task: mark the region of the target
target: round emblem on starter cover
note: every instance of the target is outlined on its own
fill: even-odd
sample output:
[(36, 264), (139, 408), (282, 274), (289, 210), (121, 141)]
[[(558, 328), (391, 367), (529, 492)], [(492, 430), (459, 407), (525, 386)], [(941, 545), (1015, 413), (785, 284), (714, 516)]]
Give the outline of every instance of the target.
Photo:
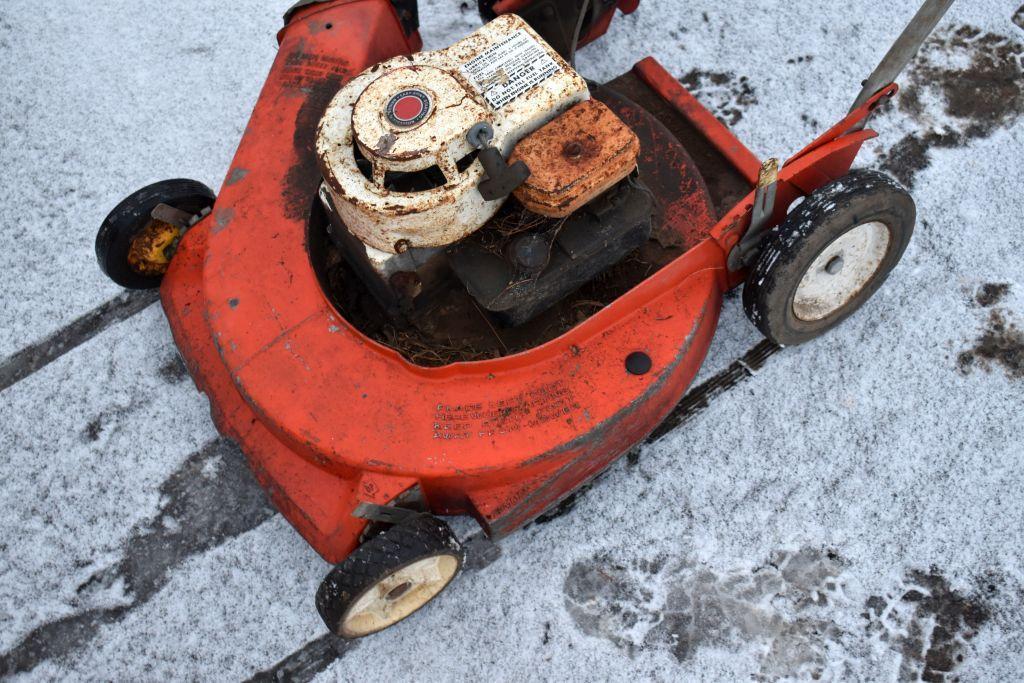
[(392, 97), (387, 106), (386, 113), (390, 122), (396, 126), (408, 128), (418, 124), (428, 117), (431, 111), (432, 104), (429, 96), (421, 90), (415, 89), (409, 89), (401, 92)]

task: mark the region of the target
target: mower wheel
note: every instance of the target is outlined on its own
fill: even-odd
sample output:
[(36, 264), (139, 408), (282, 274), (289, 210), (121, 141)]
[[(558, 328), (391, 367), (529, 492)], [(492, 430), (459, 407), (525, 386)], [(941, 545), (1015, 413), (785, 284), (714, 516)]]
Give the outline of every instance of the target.
[(887, 175), (871, 170), (858, 170), (815, 191), (780, 224), (766, 235), (756, 262), (749, 273), (744, 287), (743, 302), (748, 317), (768, 339), (782, 346), (797, 345), (817, 337), (839, 325), (871, 298), (899, 262), (912, 236), (916, 217), (915, 201), (906, 190)]
[(331, 632), (346, 639), (355, 639), (381, 631), (407, 618), (441, 593), (454, 578), (462, 566), (463, 556), (461, 546), (447, 524), (433, 516), (422, 514), (389, 528), (361, 545), (323, 580), (316, 596), (317, 609)]
[(100, 268), (116, 283), (128, 289), (152, 289), (158, 287), (169, 264), (171, 255), (186, 226), (175, 225), (153, 218), (153, 210), (162, 204), (191, 216), (193, 221), (213, 206), (216, 197), (208, 187), (194, 180), (178, 179), (158, 182), (135, 192), (123, 200), (103, 221), (96, 238), (95, 249)]

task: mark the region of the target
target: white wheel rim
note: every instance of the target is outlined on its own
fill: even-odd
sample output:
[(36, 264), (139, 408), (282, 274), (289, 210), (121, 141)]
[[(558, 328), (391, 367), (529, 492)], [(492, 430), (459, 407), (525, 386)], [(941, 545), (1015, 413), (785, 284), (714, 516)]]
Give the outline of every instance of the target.
[(873, 221), (858, 226), (840, 236), (826, 247), (817, 257), (806, 272), (796, 290), (793, 302), (793, 312), (797, 318), (806, 322), (815, 322), (825, 319), (844, 307), (861, 292), (879, 270), (888, 250), (891, 239), (889, 229), (884, 223)]
[(420, 560), (398, 570), (371, 587), (355, 602), (345, 615), (342, 626), (343, 634), (348, 637), (361, 637), (384, 629), (406, 618), (435, 597), (451, 582), (459, 568), (458, 559), (451, 555), (440, 555)]

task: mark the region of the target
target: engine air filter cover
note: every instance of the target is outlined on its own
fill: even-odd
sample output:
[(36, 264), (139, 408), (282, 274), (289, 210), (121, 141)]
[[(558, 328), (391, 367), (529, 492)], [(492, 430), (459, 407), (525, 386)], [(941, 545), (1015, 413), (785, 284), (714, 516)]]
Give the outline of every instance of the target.
[(640, 146), (639, 138), (610, 108), (596, 100), (590, 100), (579, 104), (520, 142), (513, 153), (510, 163), (521, 160), (534, 170), (531, 177), (514, 192), (516, 198), (530, 211), (547, 217), (566, 218), (617, 184), (636, 169)]

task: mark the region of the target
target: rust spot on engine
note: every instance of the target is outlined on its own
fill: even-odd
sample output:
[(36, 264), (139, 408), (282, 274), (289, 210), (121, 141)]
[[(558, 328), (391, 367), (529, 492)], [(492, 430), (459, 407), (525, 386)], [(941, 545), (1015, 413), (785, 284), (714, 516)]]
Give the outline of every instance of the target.
[(380, 137), (375, 149), (378, 154), (386, 157), (398, 139), (397, 135), (392, 132), (388, 132)]

